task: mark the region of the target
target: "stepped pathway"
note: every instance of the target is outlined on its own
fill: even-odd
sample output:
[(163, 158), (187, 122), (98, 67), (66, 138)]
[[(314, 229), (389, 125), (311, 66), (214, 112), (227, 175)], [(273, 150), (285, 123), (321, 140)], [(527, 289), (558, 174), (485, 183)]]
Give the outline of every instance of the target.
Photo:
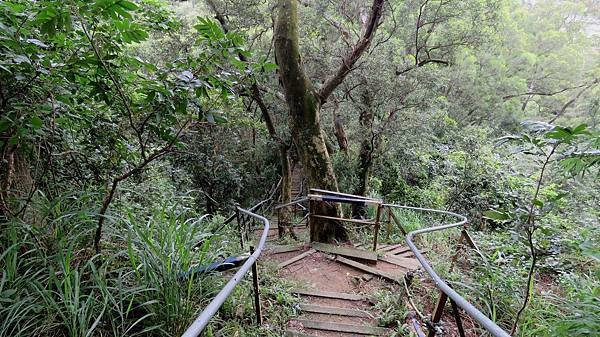
[[(271, 225), (268, 235), (267, 244), (261, 261), (277, 264), (279, 276), (297, 283), (300, 287), (292, 290), (300, 299), (299, 316), (287, 323), (285, 336), (291, 337), (376, 336), (388, 336), (393, 332), (389, 329), (378, 326), (376, 319), (378, 313), (375, 307), (375, 293), (381, 289), (395, 290), (402, 286), (402, 278), (407, 272), (417, 269), (420, 265), (406, 246), (402, 244), (378, 246), (377, 252), (373, 252), (371, 246), (365, 247), (348, 243), (338, 246), (304, 241), (289, 245), (279, 245), (273, 244), (278, 238), (278, 222), (276, 216), (269, 220)], [(295, 165), (292, 172), (292, 195), (295, 200), (302, 194), (302, 167)], [(308, 238), (306, 218), (293, 228), (299, 238)]]
[[(263, 262), (277, 263), (279, 276), (297, 282), (299, 287), (291, 291), (300, 297), (299, 316), (288, 322), (285, 336), (389, 336), (392, 330), (378, 326), (376, 319), (378, 313), (375, 308), (375, 293), (380, 289), (389, 289), (393, 291), (401, 286), (402, 278), (406, 272), (417, 269), (419, 265), (408, 248), (402, 245), (381, 245), (376, 252), (364, 248), (360, 245), (356, 246), (349, 244), (339, 246), (304, 242), (291, 245), (276, 245), (269, 243), (262, 258)], [(273, 239), (277, 238), (276, 219), (273, 219), (273, 229), (268, 236)], [(307, 230), (304, 223), (295, 229), (300, 234)]]

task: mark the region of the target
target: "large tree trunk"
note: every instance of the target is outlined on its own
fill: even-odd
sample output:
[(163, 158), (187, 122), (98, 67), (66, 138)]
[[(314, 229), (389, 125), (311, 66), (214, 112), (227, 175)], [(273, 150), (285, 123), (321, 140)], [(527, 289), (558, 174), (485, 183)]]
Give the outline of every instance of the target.
[[(277, 143), (279, 148), (282, 180), (281, 187), (281, 203), (286, 204), (292, 202), (292, 167), (290, 160), (289, 151), (290, 147), (288, 143), (278, 136), (270, 113), (262, 97), (256, 78), (253, 78), (252, 84), (249, 89), (247, 94), (258, 104), (267, 129), (273, 141)], [(280, 238), (288, 233), (294, 238), (296, 238), (293, 228), (292, 221), (293, 212), (291, 207), (285, 207), (279, 210), (278, 219), (278, 234)], [(220, 23), (225, 32), (229, 32), (227, 22), (225, 17), (218, 9), (214, 1), (208, 0), (207, 2), (209, 6), (215, 13), (215, 17)], [(243, 61), (247, 61), (246, 56), (239, 52), (238, 57)]]
[[(361, 56), (371, 43), (383, 11), (384, 0), (373, 0), (370, 14), (361, 37), (353, 48), (343, 59), (338, 69), (323, 85), (317, 92), (305, 73), (300, 54), (298, 31), (298, 4), (296, 0), (278, 0), (277, 16), (275, 24), (274, 39), (276, 60), (279, 66), (279, 72), (290, 114), (290, 126), (292, 139), (299, 153), (303, 168), (308, 180), (308, 186), (338, 191), (337, 182), (326, 145), (320, 122), (320, 107), (352, 70)], [(339, 221), (328, 221), (312, 218), (311, 223), (311, 241), (327, 242), (347, 239), (347, 232)], [(331, 204), (321, 202), (313, 204), (313, 213), (336, 217), (341, 217), (341, 207), (337, 204)]]
[[(319, 112), (320, 108), (320, 100), (311, 82), (306, 76), (300, 56), (297, 25), (297, 0), (278, 0), (278, 12), (275, 29), (275, 48), (281, 81), (284, 88), (286, 100), (289, 108), (291, 133), (293, 141), (299, 154), (303, 169), (308, 181), (309, 188), (319, 188), (338, 191), (337, 182), (321, 128)], [(347, 232), (339, 222), (333, 221), (325, 221), (314, 219), (311, 230), (311, 241), (329, 242), (335, 239), (344, 241), (347, 237)], [(331, 204), (319, 203), (315, 205), (314, 211), (318, 214), (337, 217), (341, 216), (341, 207)]]
[[(373, 153), (375, 149), (373, 127), (373, 120), (374, 116), (372, 108), (370, 92), (366, 88), (361, 95), (361, 109), (359, 119), (360, 130), (362, 130), (363, 137), (361, 141), (357, 171), (359, 181), (354, 194), (364, 196), (366, 195), (368, 188), (368, 182), (370, 175), (373, 159)], [(364, 204), (355, 204), (352, 209), (353, 216), (357, 218), (366, 217), (366, 209)]]

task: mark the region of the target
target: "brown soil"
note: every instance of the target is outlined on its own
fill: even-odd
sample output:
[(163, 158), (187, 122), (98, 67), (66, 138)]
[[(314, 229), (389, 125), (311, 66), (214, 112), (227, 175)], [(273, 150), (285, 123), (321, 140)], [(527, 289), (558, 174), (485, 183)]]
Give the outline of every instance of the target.
[[(378, 314), (371, 301), (376, 291), (382, 289), (399, 289), (400, 285), (395, 284), (365, 272), (332, 260), (330, 255), (319, 252), (316, 252), (279, 270), (278, 275), (286, 279), (296, 281), (299, 288), (324, 291), (364, 295), (367, 300), (361, 301), (355, 301), (308, 296), (299, 296), (302, 303), (351, 309), (358, 309), (368, 312), (373, 318), (362, 318), (324, 314), (302, 313), (297, 319), (307, 319), (327, 322), (377, 326), (375, 318)], [(296, 320), (290, 320), (286, 328), (316, 336), (332, 337), (337, 336), (358, 336), (357, 334), (323, 331), (304, 328), (301, 323)], [(262, 260), (269, 263), (278, 264), (309, 250), (308, 246), (306, 249), (291, 252), (265, 255)], [(380, 261), (376, 264), (368, 265), (395, 276), (401, 277), (404, 273), (400, 267)], [(346, 242), (345, 246), (354, 247)]]

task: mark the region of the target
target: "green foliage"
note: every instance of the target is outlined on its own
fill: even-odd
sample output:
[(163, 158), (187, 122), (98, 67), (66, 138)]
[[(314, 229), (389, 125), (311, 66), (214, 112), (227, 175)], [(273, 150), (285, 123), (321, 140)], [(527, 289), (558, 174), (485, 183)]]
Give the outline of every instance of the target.
[(376, 304), (375, 307), (379, 314), (376, 318), (378, 322), (379, 326), (392, 327), (396, 327), (397, 332), (400, 333), (405, 332), (403, 329), (403, 323), (408, 314), (406, 307), (403, 302), (403, 298), (407, 295), (402, 291), (396, 292), (392, 292), (386, 289), (387, 290), (381, 290), (375, 293)]
[[(272, 56), (271, 3), (244, 0), (214, 0), (228, 26), (208, 18), (216, 14), (198, 3), (151, 0), (0, 1), (0, 336), (179, 335), (222, 285), (223, 277), (200, 275), (182, 279), (180, 274), (220, 256), (239, 254), (233, 229), (226, 226), (217, 234), (222, 217), (216, 215), (210, 223), (198, 220), (202, 213), (228, 213), (232, 202), (248, 205), (264, 196), (278, 180), (277, 144), (270, 137), (247, 84), (256, 84), (281, 140), (294, 144), (288, 131), (288, 108), (281, 99), (278, 67)], [(520, 305), (531, 254), (524, 246), (530, 209), (536, 220), (533, 242), (539, 258), (535, 275), (536, 291), (522, 319), (520, 336), (594, 336), (599, 329), (598, 276), (598, 167), (600, 163), (598, 38), (587, 23), (599, 10), (592, 2), (552, 1), (409, 1), (387, 1), (383, 19), (367, 53), (323, 106), (320, 123), (331, 146), (335, 143), (331, 114), (342, 119), (349, 145), (347, 153), (330, 148), (338, 183), (342, 192), (353, 192), (359, 184), (361, 143), (367, 138), (372, 148), (367, 194), (396, 203), (444, 209), (467, 215), (484, 257), (473, 254), (456, 266), (461, 273), (447, 273), (457, 233), (419, 237), (418, 244), (430, 249), (429, 257), (439, 272), (488, 315), (508, 330)], [(316, 2), (300, 5), (303, 64), (314, 83), (322, 83), (340, 68), (340, 56), (348, 54), (361, 30), (362, 3)], [(249, 280), (244, 281), (206, 331), (206, 335), (280, 336), (286, 321), (297, 314), (290, 286), (268, 269), (261, 276), (267, 326), (254, 327)], [(123, 176), (105, 215), (104, 254), (96, 257), (90, 249), (100, 207), (112, 183)], [(398, 296), (383, 292), (379, 293), (382, 323), (400, 328), (406, 314)], [(407, 211), (395, 211), (405, 229), (412, 230), (448, 221), (442, 217)], [(543, 159), (553, 150), (538, 197), (532, 200)], [(371, 241), (372, 231), (357, 229), (353, 234), (356, 241)], [(525, 123), (526, 133), (497, 140), (500, 135), (521, 133), (523, 120), (544, 120), (552, 123)], [(395, 244), (404, 238), (394, 226), (386, 239)], [(433, 294), (423, 290), (421, 309), (434, 300)], [(360, 120), (363, 111), (372, 112), (372, 127)], [(429, 284), (414, 280), (419, 289)], [(298, 151), (291, 146), (294, 161)]]
[[(197, 312), (198, 304), (203, 302), (207, 293), (212, 293), (214, 284), (205, 274), (183, 279), (179, 275), (195, 266), (209, 263), (220, 251), (205, 230), (207, 226), (189, 211), (180, 213), (169, 207), (160, 208), (150, 216), (147, 222), (140, 222), (132, 215), (128, 221), (123, 220), (123, 228), (115, 228), (111, 235), (113, 244), (102, 257), (92, 256), (87, 245), (86, 233), (93, 228), (94, 221), (86, 223), (91, 214), (79, 213), (78, 208), (86, 204), (66, 199), (49, 202), (47, 220), (58, 219), (46, 228), (32, 227), (16, 221), (3, 224), (0, 254), (2, 307), (1, 335), (31, 335), (53, 333), (69, 336), (88, 336), (107, 333), (120, 336), (180, 334)], [(198, 242), (203, 242), (198, 249), (194, 248)]]
[[(144, 1), (138, 4), (127, 1), (106, 0), (91, 2), (69, 2), (64, 4), (54, 1), (30, 2), (26, 1), (2, 2), (3, 27), (0, 51), (3, 61), (0, 80), (3, 84), (2, 109), (2, 141), (16, 147), (29, 147), (51, 137), (63, 151), (99, 151), (100, 160), (111, 165), (89, 164), (107, 170), (102, 174), (94, 171), (94, 178), (102, 180), (108, 172), (122, 169), (126, 162), (142, 161), (175, 142), (181, 133), (191, 121), (225, 122), (224, 116), (215, 110), (203, 109), (218, 100), (230, 100), (233, 74), (218, 70), (231, 58), (229, 47), (236, 46), (235, 51), (243, 51), (241, 38), (233, 33), (225, 35), (213, 22), (214, 31), (222, 34), (199, 34), (195, 45), (205, 50), (182, 59), (173, 58), (160, 67), (134, 54), (134, 45), (147, 41), (151, 34), (158, 34), (181, 26), (167, 12), (154, 2)], [(88, 129), (88, 135), (79, 133)], [(202, 19), (205, 24), (211, 20)]]

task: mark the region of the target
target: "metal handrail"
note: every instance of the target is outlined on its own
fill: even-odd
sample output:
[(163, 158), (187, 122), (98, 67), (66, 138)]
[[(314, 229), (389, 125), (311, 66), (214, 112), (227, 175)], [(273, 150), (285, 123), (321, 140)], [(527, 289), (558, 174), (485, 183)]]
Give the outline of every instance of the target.
[(278, 210), (282, 208), (291, 206), (296, 204), (301, 206), (300, 203), (308, 201), (309, 199), (308, 197), (304, 197), (304, 198), (297, 199), (285, 204), (278, 205), (273, 208), (273, 210)]
[[(272, 197), (268, 197), (268, 198), (263, 200), (251, 207), (248, 211), (252, 212), (256, 210), (261, 206), (267, 202), (272, 200)], [(225, 225), (229, 223), (235, 219), (237, 214), (235, 211), (233, 214), (226, 219), (224, 220), (223, 224)]]
[(411, 231), (406, 236), (406, 240), (409, 247), (417, 259), (429, 275), (434, 281), (437, 288), (443, 292), (470, 316), (474, 319), (486, 330), (494, 337), (508, 337), (512, 336), (509, 334), (455, 291), (435, 272), (426, 259), (415, 245), (412, 240), (416, 236), (421, 234), (439, 231), (462, 226), (468, 223), (468, 219), (464, 216), (453, 212), (423, 208), (390, 204), (384, 204), (385, 207), (405, 209), (437, 213), (458, 218), (461, 221), (454, 223)]
[[(256, 249), (223, 288), (188, 328), (182, 336), (183, 337), (195, 337), (199, 336), (215, 314), (223, 304), (234, 289), (240, 282), (254, 264), (262, 252), (268, 235), (269, 227), (269, 219), (236, 206), (236, 210), (239, 212), (262, 221), (264, 225), (263, 232)], [(255, 205), (252, 209), (256, 209)]]

